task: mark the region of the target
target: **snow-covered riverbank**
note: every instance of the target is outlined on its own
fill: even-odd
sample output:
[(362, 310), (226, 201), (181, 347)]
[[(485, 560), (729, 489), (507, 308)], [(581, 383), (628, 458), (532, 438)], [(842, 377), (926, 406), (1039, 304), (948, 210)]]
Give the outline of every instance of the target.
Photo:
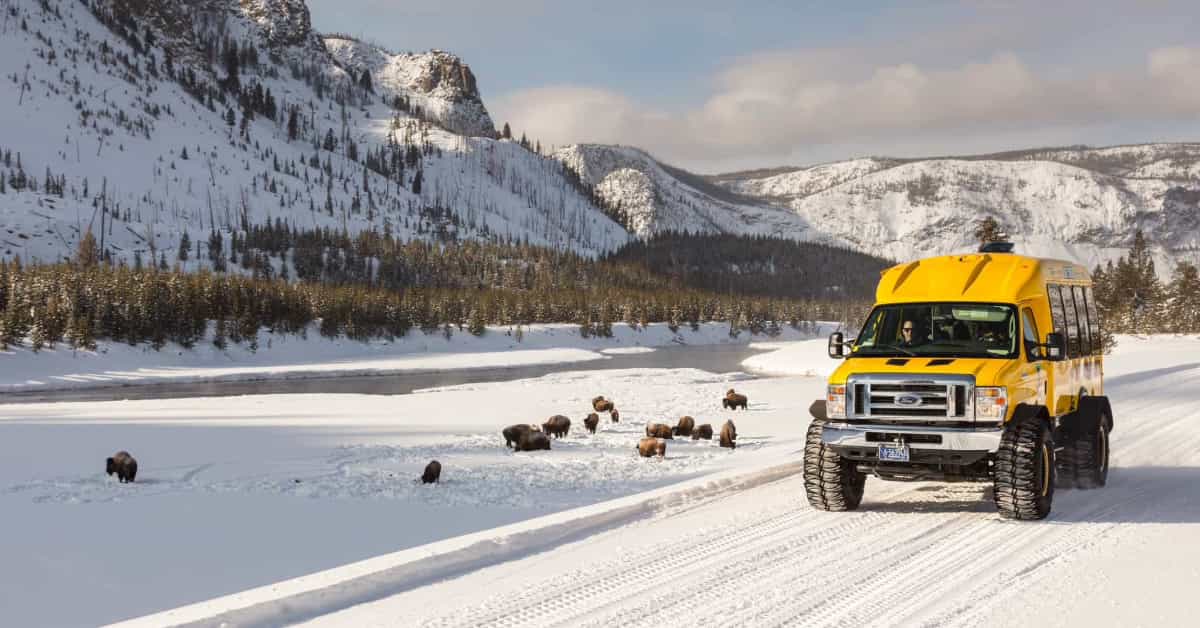
[[(314, 329), (306, 337), (260, 333), (257, 350), (251, 351), (245, 343), (220, 350), (206, 341), (189, 350), (169, 345), (158, 351), (148, 347), (105, 342), (95, 352), (75, 351), (63, 345), (35, 353), (22, 346), (0, 352), (0, 392), (33, 392), (94, 387), (179, 383), (292, 379), (338, 376), (342, 377), (586, 362), (664, 346), (695, 345), (748, 344), (766, 338), (743, 332), (731, 338), (727, 323), (707, 323), (693, 331), (685, 325), (673, 333), (665, 323), (634, 329), (620, 322), (614, 325), (612, 338), (581, 338), (577, 325), (536, 325), (524, 328), (489, 328), (480, 338), (456, 329), (447, 339), (442, 332), (427, 335), (417, 330), (400, 339), (365, 342), (322, 338)], [(786, 326), (777, 340), (796, 340), (810, 335)]]

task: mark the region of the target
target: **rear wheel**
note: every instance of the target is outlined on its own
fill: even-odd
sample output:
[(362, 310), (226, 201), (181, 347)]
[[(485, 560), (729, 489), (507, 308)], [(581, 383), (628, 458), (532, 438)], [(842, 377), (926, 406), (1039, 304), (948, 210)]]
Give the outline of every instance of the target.
[(808, 429), (804, 456), (804, 482), (808, 502), (814, 508), (826, 511), (854, 511), (861, 503), (864, 492), (866, 475), (857, 470), (855, 463), (842, 459), (834, 450), (823, 443), (821, 437), (824, 425), (823, 421), (813, 421)]
[(1103, 487), (1106, 483), (1109, 463), (1109, 433), (1107, 427), (1109, 421), (1107, 416), (1101, 415), (1093, 429), (1067, 438), (1058, 458), (1057, 470), (1059, 487), (1081, 489), (1085, 490)]
[(1055, 485), (1055, 455), (1053, 438), (1047, 423), (1039, 417), (1029, 417), (1016, 420), (1004, 431), (995, 462), (994, 498), (1000, 515), (1005, 518), (1021, 520), (1037, 520), (1045, 518), (1051, 510)]

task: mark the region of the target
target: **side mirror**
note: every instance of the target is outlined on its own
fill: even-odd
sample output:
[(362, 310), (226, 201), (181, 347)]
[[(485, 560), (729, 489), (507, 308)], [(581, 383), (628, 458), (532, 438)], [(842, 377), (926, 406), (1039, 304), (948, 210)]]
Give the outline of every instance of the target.
[(840, 359), (844, 358), (844, 335), (840, 332), (833, 332), (828, 339), (827, 351), (830, 358), (836, 359)]
[(1046, 342), (1044, 346), (1046, 350), (1045, 356), (1048, 361), (1060, 361), (1065, 359), (1066, 351), (1066, 343), (1063, 334), (1056, 332), (1047, 333)]

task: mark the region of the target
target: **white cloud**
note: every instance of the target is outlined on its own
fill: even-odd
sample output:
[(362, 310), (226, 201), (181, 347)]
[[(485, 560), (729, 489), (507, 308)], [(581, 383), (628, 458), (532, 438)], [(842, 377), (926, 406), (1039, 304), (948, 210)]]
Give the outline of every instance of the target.
[(515, 132), (524, 131), (546, 143), (598, 142), (640, 145), (666, 160), (689, 164), (758, 159), (765, 163), (793, 154), (807, 144), (919, 145), (921, 136), (960, 135), (965, 141), (1009, 132), (1026, 135), (1041, 128), (1056, 129), (1127, 123), (1132, 125), (1176, 120), (1194, 122), (1200, 118), (1200, 48), (1170, 47), (1150, 51), (1141, 67), (1104, 73), (1045, 75), (1034, 71), (1014, 53), (998, 53), (988, 60), (944, 67), (868, 59), (852, 50), (824, 50), (758, 54), (736, 60), (712, 78), (712, 89), (702, 104), (682, 111), (660, 111), (607, 90), (584, 87), (550, 87), (514, 92), (490, 103), (498, 121), (511, 121)]

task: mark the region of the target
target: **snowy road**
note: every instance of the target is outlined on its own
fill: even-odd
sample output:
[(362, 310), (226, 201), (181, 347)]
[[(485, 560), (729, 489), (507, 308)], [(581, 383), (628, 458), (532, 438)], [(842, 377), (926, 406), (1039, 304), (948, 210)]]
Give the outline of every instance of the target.
[(895, 484), (869, 480), (862, 510), (843, 514), (813, 511), (804, 503), (801, 479), (792, 477), (745, 491), (682, 504), (665, 513), (555, 548), (314, 618), (307, 625), (547, 626), (998, 625), (1184, 625), (1193, 620), (1187, 598), (1200, 579), (1200, 362), (1181, 361), (1173, 366), (1129, 371), (1106, 382), (1117, 415), (1109, 486), (1097, 491), (1060, 491), (1050, 520), (1036, 524), (1000, 521), (982, 485)]

